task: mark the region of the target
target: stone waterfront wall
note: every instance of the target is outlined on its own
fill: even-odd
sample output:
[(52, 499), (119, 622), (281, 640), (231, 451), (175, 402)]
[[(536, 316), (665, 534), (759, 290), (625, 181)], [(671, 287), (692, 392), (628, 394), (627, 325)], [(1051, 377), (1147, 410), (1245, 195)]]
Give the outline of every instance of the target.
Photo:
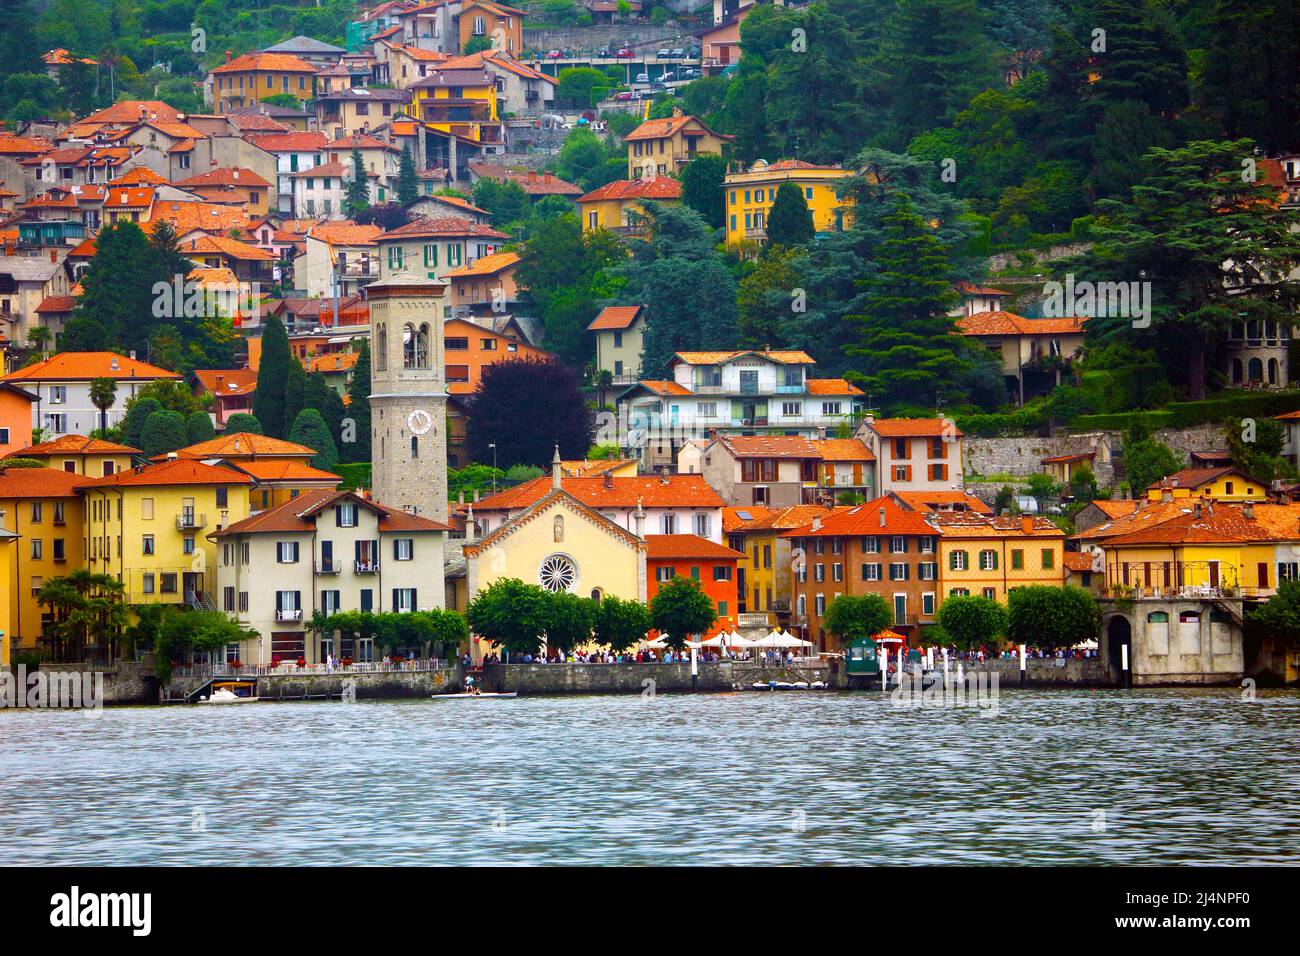
[(153, 673), (152, 663), (146, 662), (128, 662), (122, 661), (111, 667), (99, 667), (76, 663), (61, 664), (53, 663), (41, 663), (39, 671), (48, 675), (69, 673), (74, 674), (104, 674), (103, 691), (103, 704), (110, 705), (151, 704), (157, 702), (159, 684)]
[[(333, 697), (343, 694), (351, 685), (357, 699), (392, 699), (428, 697), (433, 694), (459, 691), (464, 683), (459, 664), (433, 671), (364, 673), (341, 671), (325, 674), (299, 674), (289, 673), (257, 676), (257, 697), (272, 699), (299, 699), (305, 697)], [(173, 698), (183, 697), (207, 682), (208, 678), (174, 676), (167, 688), (169, 696)]]
[[(1026, 662), (1026, 684), (1031, 687), (1092, 687), (1117, 686), (1120, 678), (1105, 658), (1063, 659), (1029, 658)], [(1019, 688), (1019, 662), (1018, 658), (989, 660), (975, 666), (963, 662), (963, 671), (966, 676), (975, 671), (998, 675), (999, 688)], [(880, 690), (880, 676), (851, 675), (844, 682), (849, 689)], [(954, 678), (957, 672), (956, 661), (949, 664), (949, 675)], [(942, 676), (941, 666), (936, 672)]]
[[(647, 693), (652, 686), (654, 693), (692, 691), (690, 664), (634, 664), (487, 664), (483, 671), (483, 689), (492, 692), (517, 692), (523, 695), (629, 693)], [(753, 682), (828, 680), (830, 667), (824, 661), (809, 667), (761, 667), (753, 663), (731, 662), (699, 663), (698, 691), (733, 691), (737, 685), (747, 688)]]

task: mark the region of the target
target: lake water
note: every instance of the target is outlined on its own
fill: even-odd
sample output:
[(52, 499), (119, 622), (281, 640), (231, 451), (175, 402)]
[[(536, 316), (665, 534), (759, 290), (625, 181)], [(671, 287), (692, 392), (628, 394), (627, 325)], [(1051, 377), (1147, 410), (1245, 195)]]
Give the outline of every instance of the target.
[(864, 864), (1030, 864), (1279, 863), (1300, 861), (1300, 693), (1266, 691), (1246, 702), (1238, 690), (1003, 690), (993, 717), (971, 709), (899, 709), (878, 693), (781, 693), (535, 698), (510, 701), (305, 703), (113, 709), (92, 720), (79, 713), (0, 711), (0, 857), (10, 864)]

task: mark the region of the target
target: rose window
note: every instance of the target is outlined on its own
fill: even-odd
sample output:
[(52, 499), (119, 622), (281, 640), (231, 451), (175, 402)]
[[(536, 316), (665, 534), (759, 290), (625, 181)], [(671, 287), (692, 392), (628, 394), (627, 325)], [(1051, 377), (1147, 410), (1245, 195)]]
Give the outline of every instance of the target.
[(568, 591), (576, 581), (577, 573), (576, 567), (570, 559), (561, 555), (552, 555), (544, 560), (539, 569), (539, 579), (541, 586), (552, 592)]

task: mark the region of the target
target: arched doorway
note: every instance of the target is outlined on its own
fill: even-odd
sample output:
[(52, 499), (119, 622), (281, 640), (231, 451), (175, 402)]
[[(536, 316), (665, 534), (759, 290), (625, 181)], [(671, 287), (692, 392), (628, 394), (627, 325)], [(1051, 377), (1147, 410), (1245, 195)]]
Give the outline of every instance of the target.
[(1122, 648), (1129, 647), (1129, 665), (1131, 670), (1132, 664), (1131, 637), (1131, 625), (1127, 617), (1122, 614), (1117, 614), (1108, 621), (1106, 635), (1107, 651), (1108, 659), (1118, 675), (1122, 673)]

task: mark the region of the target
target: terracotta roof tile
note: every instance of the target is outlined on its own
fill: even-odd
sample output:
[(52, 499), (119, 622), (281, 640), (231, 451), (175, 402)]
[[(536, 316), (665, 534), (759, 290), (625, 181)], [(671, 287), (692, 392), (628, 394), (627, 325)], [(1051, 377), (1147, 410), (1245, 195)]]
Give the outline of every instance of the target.
[(624, 330), (630, 327), (642, 312), (645, 306), (609, 306), (602, 309), (586, 329), (590, 331), (617, 330)]
[(926, 511), (952, 510), (957, 507), (979, 513), (992, 514), (992, 508), (976, 496), (963, 491), (895, 491), (890, 494), (909, 510)]
[(647, 543), (647, 561), (695, 558), (718, 560), (736, 560), (746, 557), (743, 553), (693, 534), (653, 535), (644, 536)]
[(462, 278), (493, 275), (515, 266), (520, 262), (520, 256), (515, 252), (502, 252), (480, 257), (472, 263), (450, 271), (444, 274), (444, 279)]
[(214, 395), (242, 396), (255, 392), (257, 380), (257, 371), (250, 369), (228, 369), (226, 370), (196, 370), (194, 374), (199, 383), (205, 390)]
[(261, 457), (312, 457), (317, 453), (314, 449), (295, 443), (250, 432), (239, 432), (220, 435), (215, 438), (179, 449), (177, 454), (191, 458), (212, 458), (223, 457), (235, 459), (246, 457), (254, 458)]
[(258, 52), (243, 55), (224, 63), (209, 72), (216, 74), (256, 71), (293, 72), (316, 74), (316, 66), (291, 54)]
[(87, 380), (99, 377), (119, 379), (181, 379), (179, 374), (115, 353), (105, 352), (69, 352), (57, 353), (49, 359), (16, 370), (3, 377), (2, 381), (42, 381)]
[(681, 198), (681, 182), (667, 177), (656, 177), (652, 179), (624, 180), (616, 180), (583, 195), (576, 200), (580, 203), (615, 200), (675, 200)]
[(878, 419), (866, 424), (867, 427), (883, 438), (904, 437), (943, 437), (945, 427), (951, 428), (954, 436), (961, 437), (963, 433), (953, 424), (943, 419), (915, 419), (899, 418), (897, 419)]
[(125, 454), (141, 454), (139, 449), (101, 439), (72, 434), (68, 434), (52, 440), (34, 445), (10, 454), (4, 457), (24, 457), (58, 455)]
[(925, 513), (905, 510), (890, 497), (882, 497), (861, 505), (837, 509), (820, 520), (820, 527), (814, 530), (812, 522), (784, 533), (782, 537), (829, 537), (895, 535), (936, 535), (935, 528), (927, 522)]
[[(78, 496), (77, 488), (84, 480), (84, 476), (66, 472), (61, 469), (5, 467), (0, 459), (0, 499), (74, 498)], [(24, 457), (32, 450), (26, 449), (14, 457)]]
[(130, 469), (98, 478), (82, 479), (80, 488), (146, 486), (253, 484), (253, 478), (231, 469), (214, 466), (190, 458), (178, 457), (143, 467)]
[(1086, 316), (1034, 319), (1024, 318), (1008, 311), (978, 313), (958, 319), (957, 325), (962, 334), (971, 336), (1057, 334), (1081, 334), (1088, 320)]
[[(643, 507), (723, 507), (724, 501), (707, 483), (701, 475), (676, 475), (663, 477), (653, 476), (619, 477), (562, 478), (562, 488), (586, 506), (595, 509), (603, 507), (635, 507), (639, 500)], [(545, 497), (551, 490), (551, 476), (544, 476), (483, 499), (475, 505), (476, 510), (513, 510), (529, 506)]]

